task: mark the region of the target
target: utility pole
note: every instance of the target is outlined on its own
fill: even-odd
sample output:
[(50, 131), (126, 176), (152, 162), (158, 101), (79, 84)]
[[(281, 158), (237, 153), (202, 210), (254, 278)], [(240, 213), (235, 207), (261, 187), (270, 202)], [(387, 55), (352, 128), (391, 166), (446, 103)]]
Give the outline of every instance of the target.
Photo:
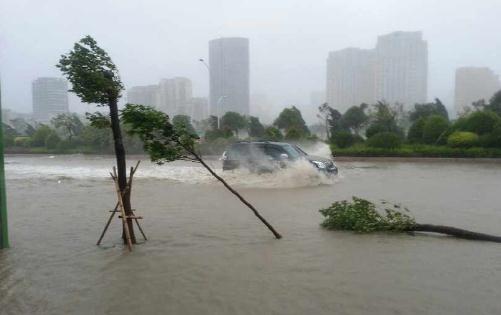
[(4, 160), (4, 156), (3, 143), (4, 145), (3, 136), (2, 108), (1, 103), (2, 98), (1, 95), (1, 81), (0, 83), (0, 122), (2, 122), (2, 126), (0, 128), (0, 249), (9, 247), (8, 229), (7, 218), (7, 211), (6, 194), (5, 181)]

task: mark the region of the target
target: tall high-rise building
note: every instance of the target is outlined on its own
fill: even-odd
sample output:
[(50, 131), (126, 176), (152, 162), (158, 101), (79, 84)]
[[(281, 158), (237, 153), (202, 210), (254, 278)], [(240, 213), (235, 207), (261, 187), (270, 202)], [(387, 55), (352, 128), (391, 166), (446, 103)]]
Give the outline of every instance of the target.
[(47, 122), (51, 119), (59, 114), (69, 112), (68, 97), (68, 82), (61, 78), (42, 77), (32, 81), (32, 100), (34, 119), (41, 122)]
[(347, 48), (341, 50), (330, 52), (327, 61), (327, 73), (326, 100), (329, 105), (342, 113), (352, 106), (357, 106), (363, 103), (371, 103), (375, 100), (374, 95), (374, 50), (355, 48)]
[(157, 98), (156, 102), (157, 108), (171, 116), (178, 115), (188, 115), (190, 114), (189, 110), (192, 98), (192, 82), (188, 78), (180, 77), (176, 77), (171, 79), (161, 79), (158, 87)]
[(421, 32), (406, 32), (398, 31), (378, 37), (375, 53), (375, 96), (376, 100), (382, 100), (392, 103), (402, 103), (405, 107), (409, 108), (416, 103), (424, 103), (427, 99), (427, 73), (428, 63), (427, 42), (423, 40)]
[(472, 103), (484, 99), (487, 103), (496, 91), (501, 89), (499, 78), (492, 70), (486, 67), (463, 67), (456, 70), (455, 79), (455, 108), (457, 113), (464, 112)]
[(127, 90), (127, 102), (133, 104), (139, 104), (151, 106), (156, 107), (157, 94), (158, 90), (158, 85), (149, 85), (145, 86), (136, 86), (131, 88)]
[(247, 115), (249, 114), (249, 42), (248, 38), (235, 38), (222, 38), (211, 40), (209, 44), (210, 91), (210, 111), (211, 115), (222, 116), (225, 112), (232, 111)]

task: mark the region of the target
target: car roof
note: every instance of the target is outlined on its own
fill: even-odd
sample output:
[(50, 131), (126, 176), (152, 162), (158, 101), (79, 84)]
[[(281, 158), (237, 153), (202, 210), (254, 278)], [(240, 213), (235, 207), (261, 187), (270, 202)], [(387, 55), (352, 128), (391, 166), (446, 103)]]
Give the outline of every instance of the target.
[(283, 142), (265, 141), (239, 141), (231, 145), (236, 145), (249, 144), (247, 145), (256, 144), (269, 144), (282, 146), (286, 145), (290, 145), (289, 143)]

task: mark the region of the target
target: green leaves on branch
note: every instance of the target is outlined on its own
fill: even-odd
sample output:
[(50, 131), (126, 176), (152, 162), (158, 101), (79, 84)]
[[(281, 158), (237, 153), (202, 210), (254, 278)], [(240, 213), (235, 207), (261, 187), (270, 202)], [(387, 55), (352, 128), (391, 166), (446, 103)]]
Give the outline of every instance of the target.
[(194, 149), (195, 140), (199, 138), (185, 128), (177, 130), (171, 123), (168, 115), (151, 107), (142, 105), (131, 104), (127, 104), (121, 112), (121, 117), (123, 121), (127, 126), (127, 132), (132, 135), (137, 135), (143, 141), (145, 151), (149, 154), (152, 161), (161, 164), (179, 159), (194, 160), (192, 156)]
[(90, 121), (90, 125), (93, 127), (100, 129), (106, 128), (110, 128), (111, 126), (111, 122), (109, 116), (104, 114), (100, 112), (90, 113), (86, 112), (86, 118)]
[(123, 91), (123, 85), (120, 79), (117, 68), (107, 53), (103, 49), (98, 46), (96, 41), (91, 36), (86, 36), (76, 43), (72, 51), (65, 55), (62, 55), (58, 65), (56, 65), (65, 75), (72, 84), (72, 92), (76, 93), (84, 103), (95, 103), (100, 105), (104, 105), (108, 103), (110, 97), (115, 98), (119, 98), (121, 89)]
[[(401, 211), (401, 205), (393, 205), (383, 202), (380, 207), (369, 201), (357, 197), (353, 197), (351, 202), (346, 200), (333, 203), (330, 207), (318, 211), (326, 218), (321, 224), (322, 227), (333, 230), (346, 230), (364, 233), (382, 231), (400, 232), (410, 230), (416, 223), (413, 217)], [(408, 208), (402, 208), (407, 212)]]

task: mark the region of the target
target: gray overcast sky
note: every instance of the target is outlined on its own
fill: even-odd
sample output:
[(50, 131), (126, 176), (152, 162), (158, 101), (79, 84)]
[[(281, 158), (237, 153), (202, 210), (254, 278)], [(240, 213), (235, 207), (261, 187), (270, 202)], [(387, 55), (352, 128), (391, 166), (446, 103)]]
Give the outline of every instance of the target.
[[(87, 34), (92, 35), (110, 54), (120, 69), (122, 78), (126, 86), (153, 84), (163, 77), (185, 76), (193, 80), (194, 96), (206, 96), (208, 92), (207, 70), (197, 61), (201, 57), (208, 57), (208, 40), (224, 36), (241, 36), (250, 38), (251, 68), (251, 93), (264, 94), (272, 101), (275, 111), (286, 105), (300, 104), (302, 109), (308, 104), (310, 91), (325, 89), (325, 60), (329, 51), (351, 46), (370, 48), (375, 45), (377, 35), (399, 30), (422, 30), (429, 47), (429, 98), (440, 97), (450, 106), (452, 101), (455, 67), (468, 65), (489, 66), (499, 74), (501, 70), (501, 43), (499, 15), (501, 11), (501, 0), (349, 0), (344, 1), (266, 0), (179, 1), (97, 0), (74, 1), (62, 0), (0, 0), (0, 72), (2, 77), (4, 106), (23, 112), (31, 112), (31, 81), (37, 76), (61, 76), (54, 66), (61, 54), (67, 52), (78, 39)], [(73, 100), (71, 110), (86, 110)]]

